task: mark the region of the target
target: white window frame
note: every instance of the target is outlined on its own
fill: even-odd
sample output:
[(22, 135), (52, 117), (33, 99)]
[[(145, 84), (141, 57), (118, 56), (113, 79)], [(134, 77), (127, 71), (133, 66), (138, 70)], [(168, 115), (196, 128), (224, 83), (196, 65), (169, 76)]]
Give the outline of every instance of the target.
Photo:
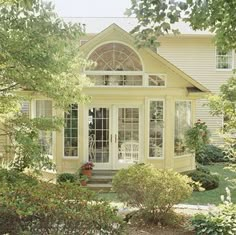
[[(37, 98), (33, 100), (32, 99), (30, 111), (31, 111), (31, 116), (32, 118), (36, 118), (36, 101), (51, 101), (52, 103), (52, 117), (54, 116), (53, 101), (51, 99), (41, 98)], [(54, 151), (56, 140), (56, 135), (55, 131), (52, 131), (52, 154), (49, 154), (48, 157), (52, 160), (54, 157), (55, 149)]]
[[(167, 74), (159, 73), (148, 73), (147, 76), (147, 82), (146, 86), (152, 88), (166, 88), (167, 86)], [(164, 86), (159, 86), (149, 85), (149, 76), (157, 76), (163, 79), (165, 84)]]
[(234, 68), (234, 50), (229, 50), (225, 56), (225, 57), (230, 58), (229, 55), (231, 55), (231, 64), (229, 63), (228, 62), (229, 68), (219, 68), (218, 64), (219, 65), (218, 61), (219, 63), (219, 57), (223, 56), (221, 55), (220, 55), (217, 53), (221, 51), (216, 47), (215, 48), (215, 67), (217, 71), (232, 71)]
[[(76, 144), (78, 144), (77, 149), (77, 156), (65, 156), (64, 151), (65, 149), (64, 136), (65, 138), (64, 134), (65, 128), (63, 128), (62, 136), (63, 142), (62, 149), (63, 153), (62, 157), (63, 155), (63, 159), (70, 159), (70, 160), (74, 159), (78, 159), (79, 157), (80, 146), (79, 143), (80, 143), (79, 138), (80, 135), (79, 130), (79, 115), (80, 113), (79, 106), (77, 103), (77, 110), (78, 114), (77, 119), (77, 139), (78, 143)], [(63, 116), (64, 114), (66, 112), (63, 112)], [(64, 116), (63, 117), (64, 119)]]
[[(190, 102), (191, 104), (191, 119), (190, 121), (192, 127), (194, 123), (193, 109), (194, 105), (193, 107), (193, 100), (183, 99), (176, 99), (178, 100), (174, 100), (174, 116), (176, 113), (176, 102)], [(175, 124), (175, 115), (174, 118), (174, 148), (173, 150), (174, 158), (180, 158), (192, 155), (192, 153), (188, 152), (190, 153), (185, 153), (181, 155), (176, 155), (175, 152), (175, 127), (176, 129)]]
[[(148, 115), (147, 113), (148, 123), (148, 131), (147, 129), (148, 134), (147, 149), (147, 155), (149, 160), (162, 160), (166, 157), (164, 156), (165, 150), (165, 107), (166, 109), (165, 103), (165, 99), (161, 99), (160, 97), (160, 99), (156, 98), (157, 99), (147, 99), (148, 109), (147, 111)], [(150, 149), (149, 150), (150, 136), (150, 103), (153, 101), (159, 101), (163, 102), (163, 126), (162, 143), (162, 157), (150, 157), (149, 153)]]

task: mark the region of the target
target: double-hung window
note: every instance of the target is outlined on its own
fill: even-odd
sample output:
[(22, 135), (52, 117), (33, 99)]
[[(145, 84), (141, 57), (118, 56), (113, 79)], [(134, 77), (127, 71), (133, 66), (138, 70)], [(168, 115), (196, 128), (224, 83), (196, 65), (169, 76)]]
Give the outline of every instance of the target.
[[(38, 118), (52, 118), (52, 101), (50, 100), (36, 100), (35, 105), (35, 117)], [(46, 131), (42, 130), (44, 131), (40, 131), (39, 135), (39, 139), (43, 153), (48, 155), (51, 156), (53, 155), (52, 151), (53, 135), (52, 131)]]
[(228, 69), (228, 70), (233, 68), (233, 54), (232, 50), (228, 51), (224, 51), (219, 49), (216, 49), (216, 68), (219, 69), (223, 70)]

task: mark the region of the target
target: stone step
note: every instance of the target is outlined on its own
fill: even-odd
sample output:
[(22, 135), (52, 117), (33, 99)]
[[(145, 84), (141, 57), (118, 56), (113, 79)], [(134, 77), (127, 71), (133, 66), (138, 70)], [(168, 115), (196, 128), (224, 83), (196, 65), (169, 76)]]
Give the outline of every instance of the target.
[(107, 183), (111, 183), (112, 181), (113, 176), (112, 178), (112, 176), (104, 175), (91, 175), (93, 176), (89, 179), (89, 183), (93, 184), (104, 183), (104, 184)]
[(97, 175), (102, 176), (113, 176), (119, 171), (115, 170), (93, 170), (92, 173), (93, 176), (99, 176)]
[(105, 192), (110, 192), (112, 188), (112, 185), (107, 183), (105, 184), (99, 183), (101, 184), (93, 184), (89, 182), (88, 182), (86, 187), (89, 189), (96, 191)]

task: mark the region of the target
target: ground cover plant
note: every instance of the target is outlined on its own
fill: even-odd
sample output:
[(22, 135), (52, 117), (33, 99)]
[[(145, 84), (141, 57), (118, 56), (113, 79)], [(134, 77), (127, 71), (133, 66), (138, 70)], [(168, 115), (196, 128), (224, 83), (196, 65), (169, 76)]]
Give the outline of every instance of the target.
[(197, 235), (234, 235), (236, 232), (236, 205), (232, 203), (231, 198), (230, 190), (226, 187), (226, 191), (227, 195), (225, 199), (224, 195), (222, 195), (222, 203), (215, 209), (211, 211), (207, 214), (199, 214), (195, 215), (192, 219), (192, 224), (194, 227)]

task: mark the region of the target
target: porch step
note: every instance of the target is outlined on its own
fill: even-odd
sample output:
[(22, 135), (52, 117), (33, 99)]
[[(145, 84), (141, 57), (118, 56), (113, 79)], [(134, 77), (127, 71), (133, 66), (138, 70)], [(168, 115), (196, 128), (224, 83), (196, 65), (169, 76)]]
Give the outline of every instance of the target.
[(112, 187), (112, 184), (105, 183), (105, 184), (100, 183), (100, 184), (97, 183), (93, 184), (88, 182), (87, 187), (87, 188), (95, 191), (106, 192), (110, 192)]
[(93, 176), (113, 176), (119, 171), (117, 170), (93, 170), (92, 173)]
[(89, 183), (92, 184), (105, 184), (110, 183), (111, 185), (112, 179), (114, 177), (107, 175), (91, 175), (93, 176), (89, 179)]
[(117, 173), (117, 170), (93, 170), (92, 172), (92, 176), (87, 183), (87, 188), (91, 189), (95, 191), (97, 191), (110, 192), (112, 187), (112, 180), (113, 176)]

